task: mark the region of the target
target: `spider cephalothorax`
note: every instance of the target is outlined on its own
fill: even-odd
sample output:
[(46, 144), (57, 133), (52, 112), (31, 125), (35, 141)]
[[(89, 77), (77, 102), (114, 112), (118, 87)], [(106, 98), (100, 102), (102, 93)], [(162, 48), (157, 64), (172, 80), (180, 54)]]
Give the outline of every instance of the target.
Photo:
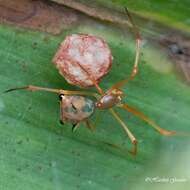
[(115, 89), (111, 91), (109, 91), (99, 99), (96, 103), (96, 107), (99, 109), (107, 109), (111, 108), (120, 103), (122, 99), (123, 93), (121, 90)]

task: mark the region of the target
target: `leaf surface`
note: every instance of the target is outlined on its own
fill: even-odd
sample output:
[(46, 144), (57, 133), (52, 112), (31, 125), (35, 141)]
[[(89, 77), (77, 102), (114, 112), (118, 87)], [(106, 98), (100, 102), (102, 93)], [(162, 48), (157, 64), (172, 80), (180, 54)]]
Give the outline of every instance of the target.
[[(122, 190), (127, 189), (167, 189), (187, 189), (190, 184), (189, 178), (190, 174), (189, 158), (190, 154), (189, 137), (180, 136), (168, 137), (163, 137), (147, 124), (123, 110), (117, 109), (123, 119), (137, 138), (139, 143), (138, 154), (135, 158), (127, 153), (131, 146), (127, 137), (121, 127), (107, 111), (98, 111), (100, 116), (96, 131), (92, 133), (82, 125), (75, 133), (71, 133), (71, 127), (68, 123), (63, 126), (59, 125), (59, 104), (57, 95), (44, 92), (15, 91), (15, 92), (0, 95), (0, 169), (1, 173), (0, 182), (1, 189), (6, 190), (13, 189), (20, 190), (24, 189), (33, 190), (37, 189), (48, 190), (54, 189), (58, 190), (67, 189), (97, 189), (101, 190), (112, 189)], [(70, 85), (60, 76), (51, 61), (60, 43), (68, 34), (77, 33), (88, 33), (97, 35), (105, 39), (109, 43), (114, 58), (112, 70), (103, 80), (100, 85), (103, 89), (107, 89), (116, 82), (125, 78), (129, 75), (132, 68), (135, 54), (134, 41), (131, 34), (124, 33), (115, 27), (92, 20), (65, 31), (59, 36), (50, 35), (46, 33), (30, 31), (2, 25), (0, 27), (0, 55), (1, 59), (0, 68), (0, 90), (3, 91), (16, 86), (24, 86), (30, 84), (53, 88), (74, 89), (79, 89)], [(172, 64), (161, 51), (147, 42), (142, 49), (143, 53), (139, 73), (135, 80), (126, 85), (123, 89), (127, 95), (125, 101), (137, 108), (154, 120), (165, 129), (190, 133), (190, 122), (189, 118), (190, 108), (190, 88), (176, 76)], [(157, 177), (182, 178), (187, 179), (187, 182), (176, 183), (174, 188), (172, 183), (155, 183), (150, 181)], [(94, 124), (97, 114), (90, 119)]]

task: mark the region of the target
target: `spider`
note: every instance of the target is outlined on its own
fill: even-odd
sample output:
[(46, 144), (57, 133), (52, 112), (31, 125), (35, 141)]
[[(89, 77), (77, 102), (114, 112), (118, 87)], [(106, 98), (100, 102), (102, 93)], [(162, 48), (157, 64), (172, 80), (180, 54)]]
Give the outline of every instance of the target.
[[(106, 92), (101, 88), (97, 82), (83, 66), (79, 65), (83, 71), (87, 74), (90, 80), (92, 81), (98, 92), (99, 93), (87, 91), (76, 91), (60, 89), (53, 89), (36, 86), (31, 85), (23, 87), (13, 88), (6, 91), (7, 92), (24, 89), (24, 90), (35, 91), (41, 90), (59, 94), (60, 104), (60, 120), (63, 125), (66, 121), (73, 125), (72, 131), (76, 130), (81, 122), (84, 122), (88, 128), (93, 129), (94, 127), (89, 120), (89, 117), (93, 114), (96, 109), (107, 110), (111, 113), (114, 118), (119, 122), (128, 136), (133, 146), (130, 152), (135, 155), (137, 152), (137, 145), (138, 141), (125, 123), (121, 118), (119, 114), (114, 109), (114, 107), (119, 107), (128, 111), (132, 113), (136, 116), (145, 121), (161, 134), (167, 136), (176, 134), (176, 131), (169, 131), (164, 129), (159, 126), (153, 121), (141, 112), (127, 104), (123, 102), (124, 93), (121, 89), (128, 81), (133, 80), (136, 75), (138, 71), (139, 60), (140, 56), (140, 51), (141, 37), (139, 32), (132, 18), (129, 13), (126, 7), (125, 10), (134, 31), (136, 42), (136, 52), (134, 64), (129, 78), (118, 82), (112, 86)], [(95, 97), (96, 101), (93, 100), (89, 97)]]

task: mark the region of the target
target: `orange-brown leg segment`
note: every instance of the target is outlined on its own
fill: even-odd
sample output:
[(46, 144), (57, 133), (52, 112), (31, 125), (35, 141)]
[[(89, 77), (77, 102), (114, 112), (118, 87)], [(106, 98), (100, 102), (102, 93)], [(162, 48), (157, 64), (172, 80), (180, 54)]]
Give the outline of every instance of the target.
[(136, 139), (132, 133), (128, 128), (126, 124), (123, 122), (118, 113), (111, 108), (109, 109), (112, 114), (121, 125), (129, 137), (130, 140), (133, 145), (133, 149), (130, 151), (128, 151), (134, 155), (136, 155), (137, 151), (137, 143), (138, 143)]
[(93, 75), (86, 70), (80, 63), (76, 62), (73, 64), (75, 64), (81, 68), (82, 70), (88, 77), (93, 83), (96, 88), (101, 95), (104, 95), (104, 92), (98, 84), (98, 82), (94, 79)]
[(46, 91), (59, 94), (70, 95), (77, 95), (92, 96), (96, 98), (97, 99), (99, 99), (100, 96), (97, 93), (85, 91), (73, 91), (69, 90), (57, 89), (46, 88), (42, 87), (29, 85), (30, 86), (27, 86), (15, 88), (10, 89), (5, 91), (5, 93), (17, 90), (22, 90), (37, 91)]
[(132, 113), (136, 116), (145, 121), (151, 126), (155, 129), (161, 134), (167, 136), (175, 135), (176, 133), (176, 131), (169, 131), (164, 129), (159, 126), (153, 121), (146, 116), (144, 114), (132, 107), (127, 104), (122, 104), (118, 105), (118, 106)]
[(136, 52), (134, 64), (132, 71), (129, 78), (127, 79), (125, 79), (117, 83), (111, 87), (108, 91), (111, 91), (118, 88), (122, 87), (124, 85), (130, 80), (134, 79), (134, 78), (136, 75), (138, 71), (138, 67), (140, 56), (140, 51), (141, 37), (139, 31), (137, 27), (133, 21), (133, 20), (127, 8), (125, 8), (126, 13), (132, 25), (133, 31), (135, 35), (136, 43)]
[(138, 71), (138, 67), (140, 55), (140, 49), (141, 37), (138, 29), (131, 16), (127, 8), (125, 6), (125, 11), (132, 25), (133, 31), (135, 35), (136, 43), (136, 53), (135, 60), (132, 72), (130, 76), (131, 81), (134, 78)]

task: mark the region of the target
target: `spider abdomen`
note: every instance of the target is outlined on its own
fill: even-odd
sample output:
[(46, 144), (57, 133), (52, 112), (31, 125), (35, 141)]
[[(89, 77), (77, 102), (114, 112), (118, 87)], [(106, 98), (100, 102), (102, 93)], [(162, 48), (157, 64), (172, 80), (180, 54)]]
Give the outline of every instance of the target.
[(93, 113), (95, 108), (94, 103), (92, 100), (86, 97), (75, 95), (74, 96), (62, 95), (61, 98), (61, 104), (62, 104), (61, 108), (61, 112), (63, 120), (63, 122), (70, 122), (74, 124), (84, 120), (90, 117)]

